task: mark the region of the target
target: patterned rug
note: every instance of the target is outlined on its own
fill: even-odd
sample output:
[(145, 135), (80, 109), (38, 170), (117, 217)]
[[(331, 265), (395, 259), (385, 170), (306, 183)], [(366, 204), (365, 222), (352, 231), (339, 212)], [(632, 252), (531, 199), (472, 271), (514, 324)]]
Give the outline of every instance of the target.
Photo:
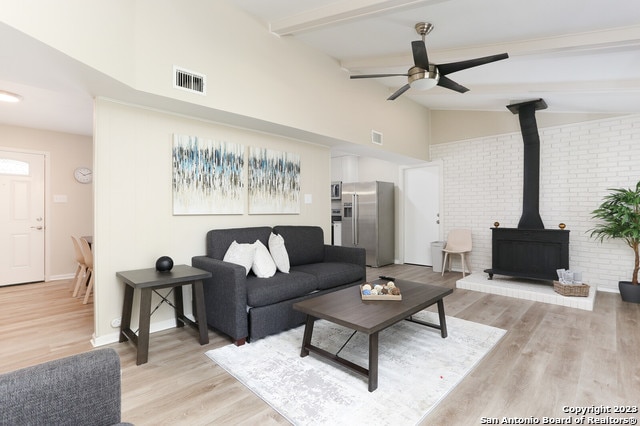
[[(447, 316), (448, 338), (442, 339), (438, 330), (406, 321), (401, 322), (381, 332), (379, 336), (379, 385), (376, 391), (368, 392), (367, 379), (313, 353), (303, 358), (299, 357), (303, 333), (303, 326), (238, 347), (233, 344), (209, 351), (205, 354), (222, 367), (295, 425), (412, 425), (420, 422), (480, 361), (497, 343), (504, 334), (504, 330)], [(312, 343), (335, 354), (353, 332), (341, 326), (320, 319), (315, 325)], [(366, 367), (368, 362), (368, 337), (361, 333), (356, 333), (342, 350), (339, 356)], [(438, 323), (437, 313), (423, 311), (416, 314), (413, 318)]]

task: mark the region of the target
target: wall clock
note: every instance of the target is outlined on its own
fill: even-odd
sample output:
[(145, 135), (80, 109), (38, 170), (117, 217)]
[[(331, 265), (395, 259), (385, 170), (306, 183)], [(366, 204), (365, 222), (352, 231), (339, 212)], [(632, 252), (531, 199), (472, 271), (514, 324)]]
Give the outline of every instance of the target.
[(76, 180), (80, 183), (90, 183), (92, 180), (92, 171), (90, 168), (86, 167), (79, 167), (74, 170), (74, 176)]

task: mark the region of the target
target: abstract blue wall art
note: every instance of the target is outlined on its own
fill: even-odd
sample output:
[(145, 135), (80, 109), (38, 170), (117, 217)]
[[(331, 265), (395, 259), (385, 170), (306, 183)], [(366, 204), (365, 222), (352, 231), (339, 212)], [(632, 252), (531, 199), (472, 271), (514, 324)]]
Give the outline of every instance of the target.
[(245, 200), (243, 191), (245, 179), (244, 170), (244, 146), (232, 143), (214, 141), (193, 136), (180, 135), (174, 134), (172, 159), (173, 163), (173, 215), (239, 214), (243, 214)]
[(255, 147), (249, 147), (248, 166), (248, 182), (249, 214), (300, 214), (299, 198), (300, 190), (300, 157), (296, 154)]

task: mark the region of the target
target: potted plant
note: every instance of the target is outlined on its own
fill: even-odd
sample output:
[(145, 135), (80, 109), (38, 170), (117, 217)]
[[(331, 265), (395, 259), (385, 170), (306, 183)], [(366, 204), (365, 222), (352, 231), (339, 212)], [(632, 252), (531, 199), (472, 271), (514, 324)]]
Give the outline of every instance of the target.
[(599, 207), (592, 212), (592, 218), (601, 221), (591, 230), (591, 236), (602, 242), (606, 239), (622, 239), (635, 252), (635, 262), (631, 281), (619, 281), (619, 287), (622, 300), (635, 303), (640, 303), (640, 285), (638, 285), (638, 277), (640, 266), (639, 248), (640, 244), (640, 180), (634, 189), (617, 188), (609, 190), (610, 194), (605, 197)]

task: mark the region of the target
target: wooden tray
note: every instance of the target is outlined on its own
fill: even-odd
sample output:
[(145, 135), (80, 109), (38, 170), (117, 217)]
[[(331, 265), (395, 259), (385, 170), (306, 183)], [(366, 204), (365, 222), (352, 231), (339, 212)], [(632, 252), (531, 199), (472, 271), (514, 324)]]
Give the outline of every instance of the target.
[[(368, 284), (373, 288), (377, 284), (370, 283), (366, 283), (361, 285), (360, 286), (360, 292), (362, 300), (375, 300), (394, 301), (398, 301), (402, 300), (402, 294), (396, 295), (387, 294), (385, 295), (363, 295), (363, 285)], [(382, 285), (379, 282), (378, 285)], [(400, 289), (396, 285), (396, 288)]]

